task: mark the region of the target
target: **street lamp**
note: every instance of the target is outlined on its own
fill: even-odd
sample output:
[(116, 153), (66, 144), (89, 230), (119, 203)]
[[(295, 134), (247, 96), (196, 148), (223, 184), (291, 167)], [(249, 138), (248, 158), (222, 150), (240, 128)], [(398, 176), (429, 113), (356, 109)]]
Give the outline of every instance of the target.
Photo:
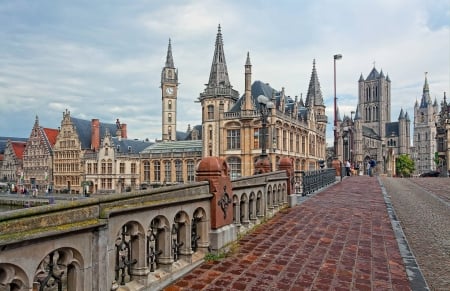
[(334, 56), (334, 151), (336, 156), (337, 154), (337, 139), (338, 141), (337, 132), (337, 106), (336, 87), (336, 60), (340, 60), (342, 57), (342, 55), (341, 54), (337, 54), (335, 55)]
[(269, 99), (269, 98), (263, 95), (259, 95), (257, 99), (260, 106), (260, 110), (262, 127), (262, 132), (260, 136), (261, 148), (262, 148), (261, 157), (262, 158), (266, 158), (267, 156), (266, 148), (267, 130), (267, 123), (268, 117), (272, 108), (274, 108), (274, 104)]
[(262, 126), (261, 131), (259, 138), (261, 146), (261, 153), (259, 158), (255, 165), (255, 174), (259, 174), (269, 172), (271, 171), (271, 164), (267, 157), (266, 145), (267, 137), (267, 120), (272, 108), (274, 108), (274, 104), (270, 100), (269, 98), (263, 95), (259, 95), (257, 99), (259, 106), (260, 113), (261, 117), (261, 122)]

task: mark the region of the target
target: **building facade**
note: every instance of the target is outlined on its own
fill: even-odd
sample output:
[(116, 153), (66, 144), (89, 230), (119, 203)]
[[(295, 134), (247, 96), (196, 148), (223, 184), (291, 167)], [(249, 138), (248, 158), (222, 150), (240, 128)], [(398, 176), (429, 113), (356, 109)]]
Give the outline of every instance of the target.
[(439, 107), (437, 101), (437, 99), (433, 103), (430, 97), (429, 83), (428, 85), (427, 75), (425, 75), (425, 79), (423, 87), (423, 91), (420, 103), (416, 101), (414, 108), (414, 132), (413, 143), (415, 159), (416, 174), (421, 174), (427, 172), (436, 170), (435, 156), (436, 148), (436, 127), (439, 111)]
[(126, 139), (126, 124), (111, 124), (101, 123), (97, 118), (90, 121), (71, 117), (70, 111), (66, 110), (63, 114), (60, 130), (55, 142), (54, 151), (53, 178), (54, 188), (56, 192), (69, 193), (75, 193), (73, 194), (83, 193), (83, 183), (85, 180), (85, 174), (83, 164), (84, 155), (95, 152), (99, 150), (101, 143), (100, 137), (105, 135), (108, 129), (112, 136), (119, 135)]
[[(141, 173), (140, 152), (152, 144), (146, 141), (133, 140), (129, 140), (118, 135), (114, 137), (110, 133), (109, 128), (106, 128), (105, 135), (101, 138), (100, 146), (97, 151), (89, 151), (85, 152), (82, 163), (84, 176), (82, 182), (84, 195), (116, 193), (128, 192), (140, 189), (141, 181)], [(119, 130), (121, 124), (116, 124)]]
[(41, 192), (47, 192), (52, 190), (53, 164), (53, 148), (56, 142), (56, 138), (59, 133), (59, 129), (45, 128), (39, 125), (39, 118), (36, 116), (35, 122), (28, 139), (26, 145), (23, 155), (24, 186), (29, 189)]
[(446, 99), (446, 93), (444, 92), (443, 102), (442, 100), (441, 104), (441, 108), (437, 120), (436, 127), (437, 165), (437, 169), (440, 170), (442, 176), (448, 176), (450, 172), (450, 105)]
[(353, 165), (361, 170), (366, 170), (368, 162), (373, 159), (377, 166), (376, 171), (390, 175), (395, 175), (395, 160), (398, 155), (405, 154), (410, 155), (410, 119), (408, 113), (401, 110), (397, 121), (391, 123), (391, 81), (388, 75), (386, 77), (381, 69), (380, 73), (374, 68), (365, 79), (361, 73), (358, 83), (358, 103), (355, 111), (352, 111), (350, 116), (338, 117), (338, 129), (337, 158), (343, 162), (349, 160)]
[(26, 141), (8, 139), (4, 145), (3, 150), (1, 168), (1, 176), (3, 177), (3, 181), (8, 182), (10, 188), (12, 192), (13, 192), (25, 189), (24, 184), (25, 178), (23, 168), (23, 154), (25, 150), (26, 146)]

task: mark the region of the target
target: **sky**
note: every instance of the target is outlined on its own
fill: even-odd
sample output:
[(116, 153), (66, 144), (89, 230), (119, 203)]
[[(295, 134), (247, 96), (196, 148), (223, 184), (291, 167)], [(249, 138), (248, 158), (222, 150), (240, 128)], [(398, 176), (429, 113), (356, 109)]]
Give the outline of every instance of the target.
[(301, 0), (208, 0), (90, 1), (0, 0), (0, 136), (29, 137), (37, 115), (41, 127), (60, 128), (64, 110), (69, 110), (72, 117), (89, 120), (97, 118), (106, 123), (115, 123), (116, 119), (127, 124), (128, 139), (161, 139), (161, 71), (165, 63), (169, 39), (171, 39), (174, 62), (179, 77), (177, 131), (186, 131), (188, 127), (201, 124), (201, 105), (196, 101), (208, 81), (219, 24), (223, 35), (225, 55), (231, 84), (242, 95), (244, 91), (244, 68), (247, 52), (250, 53), (253, 81), (260, 80), (280, 91), (284, 86), (287, 96), (306, 96), (314, 59), (329, 120), (327, 130), (327, 144), (332, 146), (334, 111), (334, 54), (342, 54), (342, 59), (336, 62), (336, 95), (340, 116), (349, 115), (356, 108), (358, 95), (358, 81), (361, 73), (365, 79), (374, 66), (391, 79), (391, 121), (397, 121), (401, 108), (408, 113), (413, 124), (415, 101), (420, 101), (426, 71), (432, 99), (441, 102), (446, 91), (449, 96), (450, 77), (450, 2), (446, 0), (350, 0), (346, 1), (324, 0), (305, 1)]

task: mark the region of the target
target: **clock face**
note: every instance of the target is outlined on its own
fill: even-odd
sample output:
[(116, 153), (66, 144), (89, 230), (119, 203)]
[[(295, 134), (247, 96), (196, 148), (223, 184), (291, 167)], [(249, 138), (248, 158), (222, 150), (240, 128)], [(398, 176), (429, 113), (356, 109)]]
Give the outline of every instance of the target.
[(166, 93), (170, 95), (173, 94), (173, 90), (174, 91), (172, 87), (167, 87), (166, 89)]

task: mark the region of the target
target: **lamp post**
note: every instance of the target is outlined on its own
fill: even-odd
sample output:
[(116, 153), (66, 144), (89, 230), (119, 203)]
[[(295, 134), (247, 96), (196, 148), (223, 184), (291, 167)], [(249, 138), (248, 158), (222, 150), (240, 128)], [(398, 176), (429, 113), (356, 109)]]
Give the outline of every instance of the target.
[(259, 95), (257, 100), (260, 106), (260, 110), (262, 127), (262, 132), (260, 136), (261, 148), (262, 148), (261, 157), (263, 159), (267, 157), (266, 143), (267, 135), (267, 123), (268, 117), (272, 108), (274, 108), (274, 104), (267, 97), (263, 95)]
[(262, 126), (261, 131), (259, 138), (261, 146), (261, 153), (259, 158), (255, 165), (255, 174), (259, 174), (269, 172), (271, 171), (271, 165), (270, 161), (267, 156), (267, 144), (266, 146), (267, 138), (267, 120), (272, 108), (274, 108), (274, 104), (270, 100), (270, 99), (263, 95), (259, 95), (257, 99), (259, 104), (260, 115), (261, 121)]
[(336, 61), (342, 58), (342, 56), (341, 54), (338, 54), (334, 55), (334, 150), (336, 157), (337, 155), (337, 147), (338, 141), (337, 143), (338, 138), (337, 133), (337, 106), (336, 87)]

